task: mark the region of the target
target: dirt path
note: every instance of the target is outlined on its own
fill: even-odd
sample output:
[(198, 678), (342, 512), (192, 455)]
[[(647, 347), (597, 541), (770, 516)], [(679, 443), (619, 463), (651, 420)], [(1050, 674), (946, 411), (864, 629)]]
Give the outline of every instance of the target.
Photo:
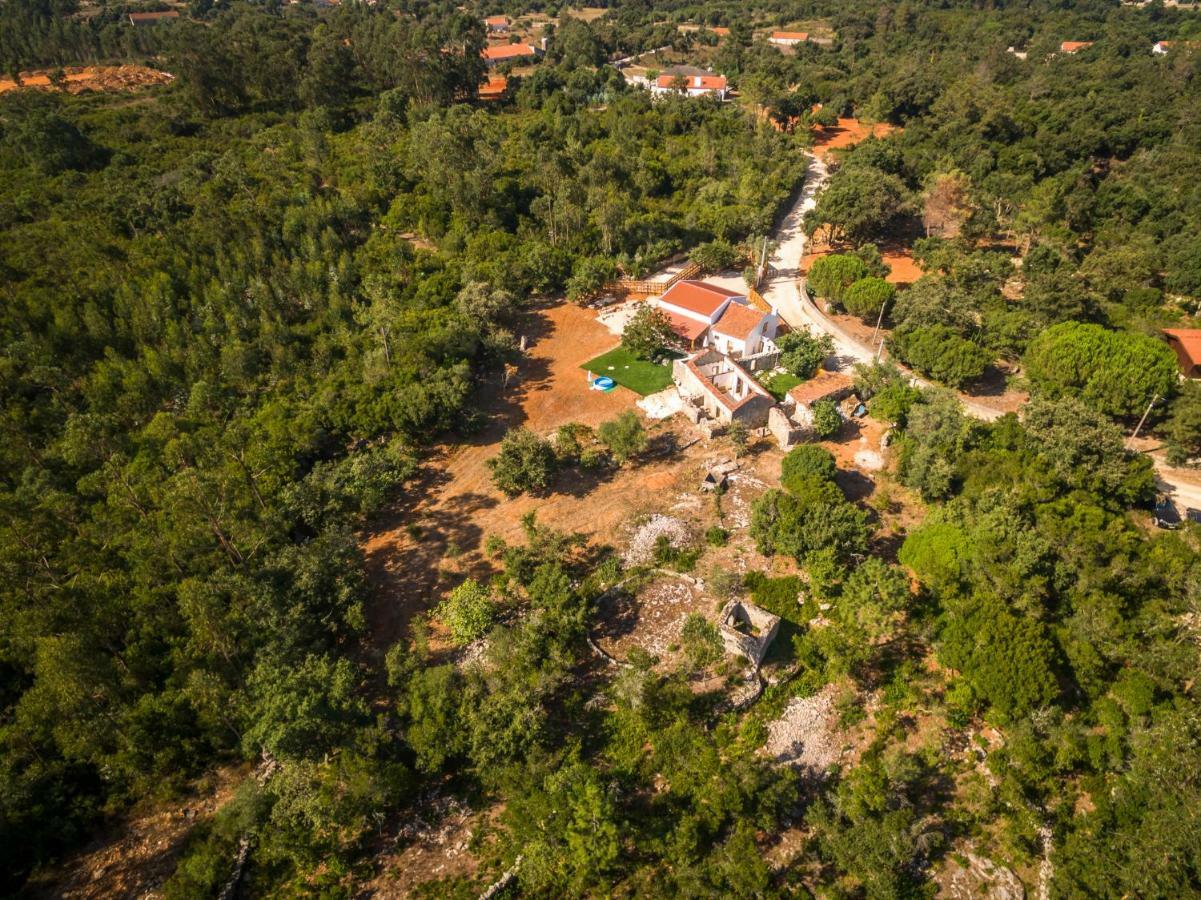
[[(68, 93), (77, 94), (87, 91), (116, 92), (131, 90), (144, 86), (169, 84), (174, 78), (168, 73), (142, 66), (123, 65), (112, 66), (71, 67), (64, 69), (65, 79), (63, 90)], [(21, 73), (21, 85), (10, 79), (0, 79), (0, 93), (21, 89), (53, 89), (49, 75), (51, 70), (35, 70)]]

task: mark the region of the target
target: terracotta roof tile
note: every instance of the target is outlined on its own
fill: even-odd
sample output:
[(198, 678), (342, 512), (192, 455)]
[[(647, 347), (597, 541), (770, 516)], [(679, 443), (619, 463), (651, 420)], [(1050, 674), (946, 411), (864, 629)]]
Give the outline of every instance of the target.
[(482, 54), (485, 59), (499, 61), (537, 56), (534, 48), (525, 44), (507, 44), (487, 47)]
[(803, 383), (794, 387), (788, 391), (788, 395), (797, 403), (807, 405), (819, 400), (844, 392), (849, 392), (853, 385), (853, 379), (843, 373), (819, 370), (814, 377)]
[(660, 298), (660, 301), (710, 318), (729, 298), (746, 296), (717, 286), (694, 280), (683, 280), (670, 287)]
[(688, 341), (692, 341), (703, 335), (709, 326), (704, 322), (663, 309), (670, 322), (673, 331), (682, 338)]
[(725, 76), (713, 75), (683, 75), (661, 74), (656, 81), (658, 87), (666, 89), (675, 89), (678, 79), (682, 80), (686, 89), (723, 90), (727, 87), (727, 80)]
[(764, 313), (735, 302), (728, 305), (714, 325), (714, 330), (726, 336), (744, 341), (765, 317)]

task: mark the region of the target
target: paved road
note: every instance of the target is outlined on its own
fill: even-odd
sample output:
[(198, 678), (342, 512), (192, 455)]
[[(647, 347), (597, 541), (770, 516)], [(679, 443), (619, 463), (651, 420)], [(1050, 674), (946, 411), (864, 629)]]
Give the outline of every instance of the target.
[[(849, 335), (815, 306), (805, 290), (800, 277), (800, 263), (805, 251), (805, 236), (802, 226), (803, 215), (815, 206), (817, 194), (828, 178), (828, 169), (821, 159), (811, 155), (802, 192), (775, 234), (777, 248), (770, 261), (768, 281), (762, 292), (763, 297), (777, 309), (782, 319), (792, 327), (804, 327), (829, 334), (834, 342), (839, 370), (848, 369), (857, 363), (870, 361), (877, 350)], [(1188, 474), (1170, 468), (1153, 456), (1158, 486), (1183, 507), (1201, 509), (1201, 483)], [(958, 395), (966, 411), (977, 418), (991, 422), (1003, 415), (1001, 411), (983, 404), (963, 394)], [(910, 372), (906, 372), (914, 383), (923, 386), (930, 384)]]

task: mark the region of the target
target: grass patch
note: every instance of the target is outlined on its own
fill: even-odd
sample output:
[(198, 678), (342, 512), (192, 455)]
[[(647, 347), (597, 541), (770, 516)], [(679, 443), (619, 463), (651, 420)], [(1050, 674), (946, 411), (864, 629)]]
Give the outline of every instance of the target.
[(782, 402), (790, 389), (802, 383), (804, 380), (788, 372), (780, 372), (769, 374), (760, 379), (762, 385), (778, 402)]
[(624, 347), (618, 346), (612, 350), (585, 363), (580, 368), (590, 371), (595, 375), (611, 377), (618, 384), (644, 396), (666, 389), (672, 382), (671, 359), (678, 358), (678, 354), (669, 356), (667, 363), (662, 365), (639, 359), (627, 351)]

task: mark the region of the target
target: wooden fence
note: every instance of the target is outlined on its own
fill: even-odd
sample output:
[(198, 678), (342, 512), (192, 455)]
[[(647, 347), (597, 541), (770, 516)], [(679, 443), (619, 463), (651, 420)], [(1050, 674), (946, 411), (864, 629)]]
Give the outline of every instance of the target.
[(643, 298), (662, 294), (679, 281), (693, 278), (701, 272), (701, 267), (694, 263), (690, 263), (675, 274), (664, 280), (659, 281), (622, 278), (605, 286), (605, 291), (628, 296), (639, 296)]

